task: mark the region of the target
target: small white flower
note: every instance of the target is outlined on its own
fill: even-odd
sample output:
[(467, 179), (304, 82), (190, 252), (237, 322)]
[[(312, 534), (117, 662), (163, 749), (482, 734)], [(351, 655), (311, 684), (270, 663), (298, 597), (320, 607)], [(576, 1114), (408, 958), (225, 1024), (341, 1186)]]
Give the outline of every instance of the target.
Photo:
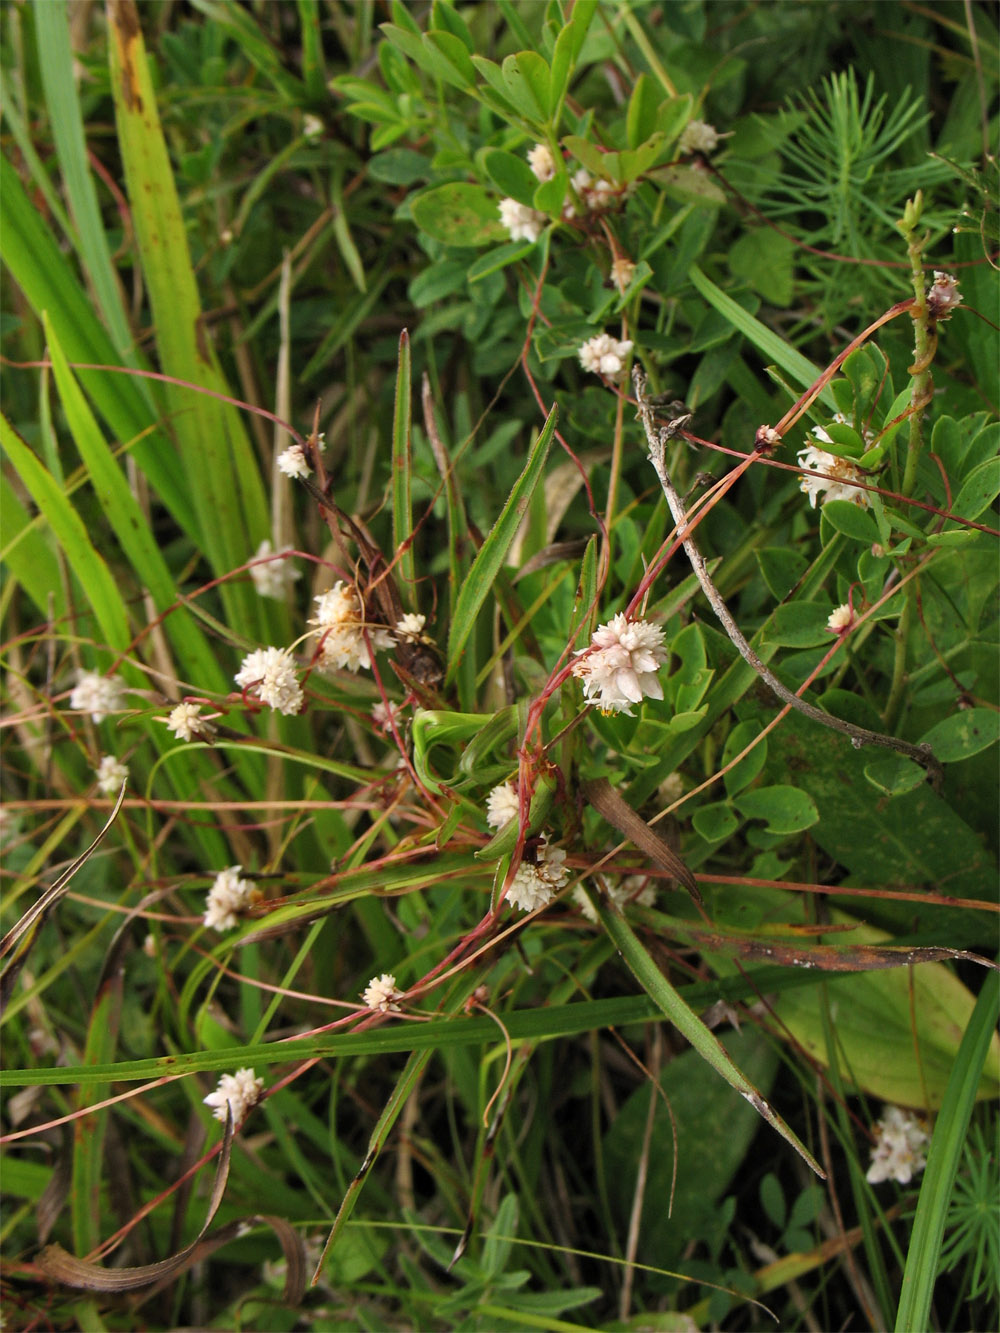
[(504, 826), (510, 819), (519, 816), (519, 800), (517, 792), (512, 782), (506, 781), (491, 790), (487, 799), (486, 810), (486, 819), (489, 826), (498, 829)]
[(386, 732), (390, 730), (390, 722), (398, 728), (401, 721), (403, 710), (403, 706), (380, 701), (374, 704), (371, 710), (371, 716), (376, 726), (381, 730)]
[(830, 632), (840, 635), (851, 627), (854, 621), (854, 614), (849, 604), (841, 604), (830, 615), (827, 622), (827, 627)]
[(300, 711), (304, 697), (296, 676), (294, 659), (288, 650), (270, 646), (263, 649), (254, 650), (245, 657), (239, 671), (234, 678), (237, 685), (248, 691), (253, 689), (261, 702), (286, 715), (295, 714)]
[(218, 873), (207, 896), (203, 922), (206, 927), (220, 932), (235, 928), (239, 923), (239, 918), (247, 908), (260, 900), (261, 894), (250, 881), (241, 877), (242, 865), (234, 865)]
[(926, 1158), (921, 1150), (928, 1141), (929, 1135), (923, 1122), (912, 1113), (895, 1106), (887, 1105), (875, 1128), (876, 1144), (872, 1151), (872, 1161), (865, 1178), (871, 1183), (878, 1183), (891, 1178), (904, 1185), (909, 1183), (913, 1176), (926, 1166)]
[(774, 427), (764, 424), (757, 429), (755, 436), (755, 447), (760, 451), (766, 451), (776, 448), (781, 441), (782, 437)]
[[(292, 584), (301, 577), (300, 571), (295, 568), (291, 559), (279, 558), (251, 565), (249, 572), (257, 593), (261, 596), (279, 600), (286, 600), (288, 592)], [(259, 545), (253, 559), (258, 560), (272, 554), (272, 543), (268, 540), (264, 540)], [(293, 548), (285, 546), (279, 554), (283, 556)]]
[(395, 975), (382, 973), (382, 975), (371, 979), (362, 993), (362, 998), (367, 1008), (383, 1013), (392, 1012), (400, 1012), (400, 1006), (394, 1002), (403, 994), (397, 989)]
[(633, 345), (632, 340), (617, 340), (605, 333), (591, 338), (582, 344), (578, 350), (578, 357), (581, 365), (586, 371), (606, 376), (612, 376), (620, 373)]
[(707, 155), (714, 151), (722, 137), (711, 124), (696, 119), (689, 122), (682, 133), (678, 145), (679, 155), (688, 156), (697, 152)]
[[(607, 896), (611, 904), (619, 909), (633, 903), (643, 906), (652, 906), (655, 902), (655, 888), (647, 881), (647, 876), (636, 875), (627, 877), (621, 884), (609, 884)], [(598, 919), (597, 913), (582, 885), (578, 885), (573, 892), (572, 897), (586, 920), (596, 923)]]
[(572, 673), (583, 680), (585, 700), (596, 703), (604, 713), (623, 712), (631, 714), (631, 706), (646, 697), (663, 699), (663, 691), (657, 672), (668, 658), (663, 643), (663, 629), (641, 619), (630, 621), (620, 612), (607, 624), (599, 626), (592, 636), (592, 647), (598, 651), (580, 650)]
[(201, 718), (199, 705), (192, 702), (182, 702), (173, 708), (165, 721), (166, 727), (182, 741), (190, 741), (196, 738), (204, 740), (214, 734), (216, 729), (210, 721)]
[[(870, 507), (867, 492), (849, 483), (865, 481), (865, 474), (849, 459), (834, 455), (811, 445), (797, 454), (798, 462), (804, 470), (800, 489), (810, 498), (810, 507), (815, 508), (817, 499), (822, 496), (823, 504), (829, 500), (849, 500), (864, 508)], [(814, 433), (825, 436), (820, 427)], [(824, 442), (831, 442), (827, 435)]]
[(224, 1123), (227, 1118), (227, 1110), (231, 1109), (234, 1125), (238, 1125), (259, 1099), (264, 1087), (263, 1078), (255, 1077), (253, 1068), (240, 1068), (235, 1075), (223, 1074), (220, 1078), (216, 1090), (203, 1099), (204, 1104), (212, 1107), (214, 1117)]
[(321, 671), (344, 669), (354, 672), (371, 667), (371, 651), (392, 647), (392, 635), (382, 626), (366, 626), (360, 598), (354, 585), (339, 582), (327, 592), (316, 596), (317, 614), (308, 623), (316, 628), (311, 632), (321, 640), (321, 655), (318, 665)]
[(69, 705), (71, 709), (89, 712), (94, 723), (99, 723), (108, 715), (123, 709), (124, 683), (116, 676), (105, 676), (98, 672), (81, 672), (78, 681), (70, 696)]
[(148, 933), (144, 939), (142, 946), (142, 950), (147, 957), (156, 958), (158, 951), (157, 941), (155, 937), (152, 933)]
[(613, 203), (617, 195), (617, 187), (605, 179), (599, 179), (595, 184), (584, 192), (584, 198), (589, 210), (594, 211), (600, 211)]
[(926, 294), (927, 307), (931, 316), (939, 322), (948, 319), (954, 311), (961, 303), (963, 298), (958, 291), (958, 280), (951, 275), (941, 271), (935, 271), (934, 280)]
[(547, 145), (538, 143), (527, 154), (528, 163), (535, 177), (541, 182), (552, 180), (556, 173), (556, 164), (552, 153)]
[(312, 470), (309, 465), (303, 447), (297, 444), (293, 444), (277, 456), (277, 465), (280, 472), (291, 478), (310, 476)]
[(635, 263), (626, 257), (620, 255), (612, 262), (610, 274), (612, 281), (620, 294), (624, 294), (632, 280), (636, 267)]
[(419, 641), (422, 636), (424, 627), (426, 623), (426, 618), (423, 614), (407, 613), (396, 623), (395, 632), (397, 640), (414, 643)]
[(536, 853), (536, 864), (532, 865), (522, 861), (506, 894), (506, 899), (511, 906), (527, 912), (532, 912), (550, 903), (568, 878), (568, 871), (564, 865), (566, 854), (562, 849), (550, 847), (545, 841), (541, 841)]
[(503, 198), (498, 207), (503, 225), (507, 228), (512, 240), (520, 240), (537, 241), (548, 221), (546, 215), (511, 198)]
[(107, 796), (117, 796), (123, 782), (127, 780), (129, 772), (127, 764), (122, 762), (112, 755), (103, 755), (96, 770), (97, 786), (100, 793)]
[(670, 806), (683, 795), (685, 788), (683, 779), (679, 773), (674, 772), (660, 783), (657, 791), (658, 797), (664, 806)]
[(324, 124), (321, 118), (312, 113), (308, 113), (304, 116), (303, 123), (303, 136), (309, 141), (314, 142), (320, 139), (324, 132)]

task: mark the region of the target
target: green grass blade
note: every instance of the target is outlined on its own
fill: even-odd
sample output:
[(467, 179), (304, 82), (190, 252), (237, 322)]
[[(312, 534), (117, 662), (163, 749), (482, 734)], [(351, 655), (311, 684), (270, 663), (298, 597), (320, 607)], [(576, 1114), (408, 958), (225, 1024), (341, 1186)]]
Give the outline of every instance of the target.
[(6, 566), (12, 578), (21, 584), (42, 615), (47, 618), (50, 612), (49, 597), (52, 597), (52, 612), (58, 621), (66, 611), (64, 591), (58, 562), (39, 519), (31, 517), (21, 503), (7, 478), (0, 474), (0, 511), (2, 515), (4, 544), (0, 551), (0, 562)]
[[(201, 310), (184, 221), (156, 105), (156, 99), (135, 6), (122, 0), (110, 8), (109, 51), (119, 139), (135, 230), (156, 331), (157, 346), (165, 373), (224, 394), (227, 390), (201, 322)], [(177, 445), (194, 498), (199, 542), (216, 574), (243, 563), (258, 541), (269, 532), (269, 519), (258, 464), (237, 412), (212, 398), (172, 388), (168, 396), (178, 416)], [(231, 622), (251, 627), (262, 620), (260, 601), (246, 584), (224, 583), (220, 589)]]
[[(4, 156), (0, 155), (0, 191), (4, 207), (3, 261), (39, 319), (46, 311), (70, 362), (92, 365), (116, 365), (119, 359), (78, 278), (26, 194), (17, 173)], [(185, 532), (195, 530), (191, 487), (176, 464), (176, 452), (170, 440), (160, 432), (139, 440), (159, 416), (146, 387), (133, 377), (96, 371), (80, 372), (80, 382), (116, 436), (125, 442), (136, 440), (132, 456)]]
[(326, 99), (327, 95), (318, 0), (296, 0), (299, 14), (302, 48), (302, 66), (308, 97), (312, 102), (321, 103)]
[(416, 580), (415, 560), (411, 543), (413, 532), (412, 497), (412, 446), (411, 427), (412, 405), (411, 352), (408, 332), (404, 329), (400, 336), (393, 425), (393, 459), (392, 482), (393, 504), (393, 542), (397, 557), (398, 580), (404, 605), (411, 610), (415, 604)]
[(986, 976), (974, 1010), (963, 1037), (934, 1128), (912, 1230), (895, 1326), (896, 1333), (917, 1333), (932, 1326), (930, 1312), (946, 1218), (961, 1155), (984, 1065), (1000, 1013), (1000, 975), (990, 970)]
[(476, 617), (495, 581), (542, 473), (557, 420), (557, 408), (554, 404), (545, 424), (529, 455), (528, 460), (497, 521), (476, 557), (458, 596), (449, 635), (446, 685), (453, 680), (458, 670), (464, 648), (472, 632)]
[[(706, 276), (696, 264), (687, 271), (692, 285), (721, 315), (749, 341), (764, 358), (780, 367), (787, 376), (805, 388), (810, 387), (821, 375), (820, 369), (770, 329), (741, 307)], [(834, 411), (838, 408), (828, 385), (821, 392), (818, 398)]]
[[(179, 600), (180, 595), (143, 512), (132, 494), (127, 481), (109, 449), (71, 372), (46, 315), (44, 321), (54, 376), (70, 432), (90, 477), (94, 493), (134, 572), (150, 593), (158, 611), (165, 611)], [(166, 622), (167, 632), (181, 655), (180, 667), (183, 678), (198, 681), (201, 688), (224, 691), (228, 686), (215, 655), (210, 651), (203, 637), (183, 617), (169, 617)]]
[(4, 417), (0, 417), (0, 441), (27, 490), (47, 521), (92, 608), (104, 642), (110, 648), (124, 652), (131, 640), (127, 612), (117, 583), (104, 560), (93, 547), (81, 518), (69, 502), (65, 494)]
[(83, 123), (73, 69), (74, 56), (70, 44), (69, 20), (65, 0), (49, 0), (33, 9), (41, 76), (62, 178), (76, 230), (80, 259), (93, 289), (99, 308), (120, 356), (127, 356), (133, 340), (124, 312), (98, 205), (97, 194), (89, 167)]
[(592, 900), (597, 908), (602, 923), (628, 966), (649, 996), (681, 1033), (702, 1056), (799, 1154), (818, 1175), (824, 1176), (819, 1166), (798, 1138), (741, 1072), (718, 1040), (689, 1007), (663, 974), (651, 956), (620, 914), (604, 906), (595, 896)]

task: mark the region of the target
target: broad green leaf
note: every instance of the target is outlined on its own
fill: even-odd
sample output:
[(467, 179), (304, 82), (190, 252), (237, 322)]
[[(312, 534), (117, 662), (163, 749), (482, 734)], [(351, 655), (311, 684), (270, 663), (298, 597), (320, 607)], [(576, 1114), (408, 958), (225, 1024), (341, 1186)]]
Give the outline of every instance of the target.
[[(709, 280), (697, 265), (691, 265), (687, 275), (698, 293), (728, 319), (737, 330), (742, 333), (766, 360), (773, 361), (783, 373), (804, 388), (811, 386), (820, 379), (820, 370), (770, 329), (753, 317), (717, 286)], [(819, 400), (829, 405), (832, 412), (837, 409), (828, 385), (819, 393)]]
[(737, 276), (746, 279), (770, 304), (785, 308), (792, 302), (795, 247), (793, 241), (766, 227), (759, 227), (744, 232), (729, 251), (728, 260), (731, 271)]
[[(938, 1109), (962, 1039), (975, 1005), (974, 996), (943, 963), (923, 963), (912, 968), (854, 973), (847, 977), (828, 976), (823, 984), (828, 994), (843, 1076), (862, 1090), (899, 1106)], [(824, 1066), (829, 1061), (820, 1008), (824, 1001), (818, 989), (804, 989), (779, 998), (774, 1009), (807, 1051)], [(994, 1034), (976, 1096), (994, 1099), (1000, 1092), (1000, 1037)], [(878, 944), (892, 939), (886, 932), (859, 923), (855, 931), (831, 937), (838, 944)], [(856, 920), (842, 911), (832, 912), (833, 922), (840, 925)]]
[(492, 149), (483, 155), (483, 166), (490, 179), (504, 195), (508, 196), (529, 207), (533, 206), (534, 197), (539, 183), (526, 160), (502, 149)]
[(864, 772), (867, 779), (876, 789), (890, 796), (898, 795), (915, 789), (926, 781), (926, 773), (917, 763), (902, 756), (877, 759), (866, 765)]
[(832, 641), (827, 622), (833, 608), (827, 604), (795, 600), (777, 607), (764, 628), (764, 641), (781, 646), (809, 647)]
[(994, 457), (986, 460), (976, 466), (966, 477), (958, 494), (951, 505), (951, 512), (970, 520), (976, 520), (1000, 493), (1000, 458)]
[(511, 101), (526, 118), (541, 125), (548, 119), (550, 112), (550, 71), (547, 62), (534, 51), (523, 51), (517, 54), (506, 57), (502, 64), (502, 73), (507, 95)]
[(921, 742), (930, 745), (938, 759), (944, 762), (954, 762), (971, 757), (1000, 740), (1000, 713), (990, 708), (977, 707), (959, 712), (940, 721), (921, 737)]
[(462, 40), (450, 32), (433, 31), (426, 33), (423, 39), (426, 61), (430, 69), (447, 83), (464, 90), (473, 87), (476, 81), (476, 71), (466, 47)]
[(755, 556), (765, 582), (768, 588), (777, 601), (783, 601), (793, 589), (808, 567), (808, 561), (799, 552), (785, 548), (771, 548), (766, 547), (755, 550)]
[(498, 200), (481, 186), (464, 182), (455, 182), (436, 187), (416, 197), (410, 206), (416, 224), (431, 237), (448, 245), (459, 247), (483, 246), (508, 239), (508, 233), (500, 221), (498, 210)]
[(768, 831), (776, 834), (789, 835), (803, 831), (818, 822), (819, 814), (814, 803), (808, 794), (790, 785), (780, 784), (747, 791), (735, 797), (733, 803), (744, 817), (765, 820)]
[(692, 816), (692, 824), (697, 834), (708, 842), (718, 842), (733, 836), (739, 827), (740, 822), (728, 802), (720, 801), (699, 808)]
[(557, 418), (557, 409), (554, 405), (523, 469), (497, 521), (480, 550), (458, 595), (449, 634), (446, 684), (453, 680), (477, 616), (501, 569), (506, 555), (528, 506), (532, 494), (541, 477)]
[(829, 500), (822, 506), (822, 521), (828, 523), (837, 531), (856, 541), (864, 542), (869, 547), (879, 542), (879, 534), (876, 524), (870, 515), (858, 505), (849, 500)]
[[(727, 794), (731, 799), (754, 781), (764, 766), (767, 756), (767, 740), (765, 736), (750, 752), (725, 774), (723, 779)], [(760, 734), (762, 727), (756, 719), (737, 723), (727, 738), (723, 751), (723, 764), (727, 765)]]

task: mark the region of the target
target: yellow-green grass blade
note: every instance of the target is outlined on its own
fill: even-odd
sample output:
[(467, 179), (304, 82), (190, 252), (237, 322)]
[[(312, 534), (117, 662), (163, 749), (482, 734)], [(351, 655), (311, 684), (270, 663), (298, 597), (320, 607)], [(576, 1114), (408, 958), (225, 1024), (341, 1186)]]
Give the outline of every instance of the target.
[(52, 600), (51, 610), (56, 620), (60, 620), (67, 610), (58, 562), (44, 528), (44, 523), (28, 514), (5, 475), (0, 474), (0, 516), (2, 520), (3, 545), (0, 549), (0, 562), (7, 567), (13, 579), (20, 583), (43, 616), (48, 617), (50, 610), (50, 595)]
[[(98, 318), (74, 270), (57, 245), (43, 219), (33, 207), (13, 166), (0, 154), (0, 195), (3, 199), (4, 219), (2, 242), (2, 260), (38, 318), (46, 311), (71, 363), (102, 366), (120, 363), (112, 342)], [(80, 382), (116, 436), (124, 442), (134, 441), (133, 457), (177, 522), (194, 539), (197, 535), (191, 489), (169, 438), (159, 431), (147, 434), (162, 415), (152, 404), (149, 387), (132, 376), (98, 371), (80, 371)]]
[(932, 1326), (931, 1306), (945, 1224), (959, 1163), (980, 1081), (1000, 1014), (1000, 975), (992, 971), (987, 974), (957, 1054), (932, 1137), (911, 1235), (895, 1324), (896, 1333), (914, 1333)]
[(554, 405), (529, 455), (527, 462), (494, 526), (477, 555), (457, 599), (448, 642), (448, 663), (446, 684), (451, 683), (458, 672), (464, 650), (475, 624), (476, 617), (502, 569), (503, 562), (529, 504), (533, 491), (541, 478), (548, 451), (555, 429), (558, 408)]
[(105, 324), (111, 334), (119, 356), (128, 358), (133, 340), (125, 314), (98, 205), (97, 195), (89, 165), (82, 118), (73, 68), (74, 58), (70, 43), (69, 20), (65, 0), (46, 0), (45, 4), (36, 4), (33, 9), (39, 69), (63, 184), (76, 232), (76, 241), (82, 267), (89, 281)]
[(591, 897), (602, 923), (627, 965), (648, 995), (698, 1052), (799, 1154), (818, 1175), (824, 1175), (813, 1157), (786, 1123), (764, 1100), (739, 1069), (714, 1035), (688, 1006), (677, 991), (670, 983), (620, 913), (604, 906), (596, 897)]
[[(113, 0), (109, 7), (109, 53), (119, 141), (135, 232), (153, 318), (162, 370), (178, 379), (223, 393), (227, 391), (201, 318), (200, 304), (183, 218), (161, 125), (136, 7), (131, 0)], [(213, 398), (172, 387), (167, 396), (176, 415), (174, 425), (181, 462), (193, 496), (201, 548), (218, 575), (243, 563), (269, 529), (268, 509), (256, 457), (237, 411)], [(268, 624), (264, 606), (248, 584), (226, 581), (219, 589), (231, 623), (247, 627)]]
[[(124, 652), (132, 639), (127, 611), (118, 584), (103, 558), (94, 548), (82, 520), (62, 490), (5, 418), (0, 415), (0, 442), (29, 494), (44, 516), (61, 547), (84, 595), (90, 603), (103, 643), (113, 651)], [(146, 683), (131, 667), (125, 669), (135, 683)]]
[[(698, 293), (753, 345), (762, 357), (780, 367), (783, 372), (803, 388), (809, 388), (821, 375), (820, 369), (765, 325), (752, 316), (708, 278), (697, 265), (692, 265), (687, 274)], [(818, 397), (832, 412), (838, 409), (830, 388), (826, 386)]]
[[(69, 430), (90, 478), (95, 496), (137, 579), (149, 591), (158, 612), (165, 611), (179, 600), (179, 593), (146, 519), (99, 429), (82, 393), (71, 372), (49, 321), (45, 315), (46, 336), (55, 379)], [(178, 654), (182, 677), (197, 682), (202, 689), (223, 691), (229, 687), (217, 660), (202, 636), (184, 615), (167, 617), (166, 630)]]
[(400, 337), (393, 423), (393, 443), (392, 494), (393, 542), (397, 559), (396, 568), (397, 580), (404, 606), (412, 611), (416, 603), (416, 576), (414, 555), (411, 543), (413, 532), (412, 497), (412, 454), (411, 421), (412, 413), (411, 352), (408, 332), (404, 329)]

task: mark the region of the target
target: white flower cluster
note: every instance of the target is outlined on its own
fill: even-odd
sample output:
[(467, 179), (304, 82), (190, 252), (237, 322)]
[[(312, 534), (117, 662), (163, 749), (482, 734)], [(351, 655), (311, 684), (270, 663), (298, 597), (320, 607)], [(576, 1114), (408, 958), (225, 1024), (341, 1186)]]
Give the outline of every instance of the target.
[(204, 1104), (212, 1107), (214, 1117), (224, 1123), (227, 1118), (227, 1110), (231, 1109), (234, 1125), (238, 1125), (259, 1099), (264, 1086), (263, 1078), (255, 1077), (253, 1068), (240, 1068), (235, 1075), (223, 1074), (220, 1078), (216, 1090), (203, 1099)]
[(578, 350), (578, 358), (585, 371), (608, 377), (619, 374), (633, 346), (632, 340), (617, 340), (605, 333), (591, 338), (582, 344)]
[(400, 1007), (395, 1001), (403, 994), (397, 989), (395, 975), (382, 973), (379, 977), (372, 978), (362, 993), (362, 998), (367, 1008), (383, 1013), (392, 1012), (400, 1012)]
[(166, 728), (175, 734), (177, 738), (183, 741), (190, 741), (196, 738), (206, 740), (215, 734), (216, 729), (212, 722), (201, 717), (201, 708), (197, 703), (185, 701), (175, 706), (171, 711), (165, 721)]
[(849, 604), (841, 604), (830, 615), (827, 622), (827, 627), (829, 631), (838, 635), (843, 633), (851, 627), (854, 621), (854, 614)]
[[(570, 177), (574, 194), (568, 194), (563, 202), (562, 217), (568, 220), (577, 214), (576, 197), (581, 200), (586, 210), (590, 212), (601, 211), (615, 202), (624, 192), (608, 180), (600, 179), (595, 182), (588, 171), (581, 167)], [(537, 241), (548, 222), (546, 214), (510, 198), (503, 198), (498, 205), (501, 220), (513, 240)], [(550, 148), (544, 144), (536, 144), (527, 154), (528, 163), (537, 180), (544, 184), (556, 176), (557, 164)]]
[(486, 818), (488, 826), (498, 829), (507, 824), (510, 819), (519, 816), (519, 800), (517, 791), (511, 781), (506, 781), (491, 790), (487, 799), (486, 810)]
[(850, 459), (837, 456), (814, 446), (809, 446), (797, 454), (798, 463), (804, 469), (800, 489), (809, 496), (810, 507), (815, 508), (818, 497), (825, 503), (830, 500), (849, 500), (864, 508), (870, 507), (867, 493), (853, 484), (865, 482), (865, 475)]
[(630, 621), (620, 612), (609, 623), (599, 626), (592, 636), (592, 648), (579, 651), (572, 669), (574, 675), (583, 680), (584, 695), (587, 702), (596, 702), (603, 713), (625, 712), (631, 716), (631, 705), (639, 703), (645, 698), (663, 699), (662, 687), (657, 672), (667, 659), (662, 629), (641, 619)]
[[(621, 884), (609, 884), (607, 896), (610, 903), (619, 910), (632, 903), (644, 906), (653, 906), (656, 898), (654, 885), (648, 881), (648, 877), (643, 875), (628, 876)], [(596, 923), (598, 919), (596, 911), (581, 884), (573, 890), (572, 898), (586, 919)]]
[(373, 626), (366, 628), (360, 596), (353, 585), (338, 581), (330, 591), (314, 597), (318, 612), (308, 623), (316, 627), (312, 634), (321, 638), (321, 655), (317, 666), (322, 672), (340, 668), (355, 672), (362, 668), (371, 668), (371, 651), (390, 647), (393, 641), (390, 632), (382, 627)]
[(300, 477), (304, 478), (310, 476), (312, 471), (302, 446), (294, 444), (278, 455), (276, 462), (279, 471), (290, 478)]
[(254, 691), (261, 702), (286, 715), (296, 715), (302, 707), (304, 696), (296, 675), (294, 660), (289, 650), (270, 646), (247, 654), (234, 678), (237, 685), (246, 692)]
[(926, 294), (927, 307), (931, 317), (940, 322), (949, 318), (962, 301), (962, 297), (958, 290), (958, 280), (943, 271), (935, 271), (934, 280)]
[(506, 894), (507, 901), (512, 906), (526, 912), (532, 912), (550, 903), (568, 878), (568, 871), (564, 865), (566, 854), (562, 849), (552, 847), (542, 839), (537, 849), (535, 865), (522, 861)]
[(689, 156), (695, 153), (707, 155), (714, 151), (722, 137), (712, 125), (703, 121), (695, 119), (689, 122), (682, 133), (678, 145), (678, 151), (681, 156)]
[(235, 928), (239, 923), (239, 918), (247, 907), (260, 900), (261, 894), (250, 881), (241, 877), (242, 866), (237, 864), (218, 873), (208, 894), (203, 921), (205, 926), (220, 932)]
[[(285, 546), (278, 554), (285, 557), (251, 565), (249, 570), (255, 589), (260, 596), (278, 600), (286, 600), (289, 589), (301, 576), (300, 572), (285, 554), (293, 548)], [(253, 559), (258, 561), (272, 554), (272, 543), (268, 540), (264, 540), (259, 545)]]
[(371, 716), (376, 727), (385, 732), (390, 731), (393, 724), (398, 729), (402, 720), (403, 706), (380, 700), (374, 704), (371, 710)]
[(111, 755), (103, 755), (96, 770), (97, 786), (100, 793), (106, 796), (117, 796), (123, 783), (127, 780), (129, 773), (128, 765)]
[(876, 1144), (872, 1151), (872, 1160), (866, 1175), (870, 1183), (879, 1183), (890, 1178), (905, 1186), (914, 1176), (926, 1166), (926, 1159), (922, 1150), (930, 1138), (926, 1127), (917, 1116), (896, 1106), (887, 1105), (875, 1127)]
[(69, 703), (71, 709), (90, 713), (92, 721), (96, 724), (101, 722), (106, 716), (122, 709), (125, 689), (123, 682), (116, 676), (106, 676), (94, 671), (80, 673), (77, 684), (71, 693)]

